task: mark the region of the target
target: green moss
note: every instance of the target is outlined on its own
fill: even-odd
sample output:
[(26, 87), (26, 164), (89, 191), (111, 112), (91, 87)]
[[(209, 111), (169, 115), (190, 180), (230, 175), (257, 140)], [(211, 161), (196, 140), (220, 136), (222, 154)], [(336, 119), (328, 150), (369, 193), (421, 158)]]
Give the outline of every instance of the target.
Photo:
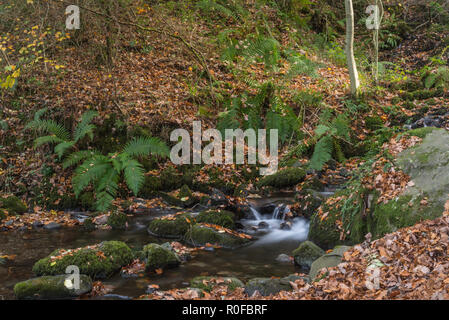
[(17, 299), (57, 299), (74, 298), (80, 295), (92, 291), (92, 281), (90, 277), (85, 275), (80, 275), (80, 285), (79, 289), (70, 289), (65, 286), (65, 282), (67, 279), (67, 275), (60, 275), (58, 276), (45, 276), (28, 280), (18, 283), (14, 287), (14, 293)]
[[(131, 250), (125, 243), (118, 241), (108, 241), (102, 243), (97, 247), (93, 248), (85, 247), (76, 251), (71, 255), (61, 255), (65, 250), (59, 249), (54, 251), (47, 257), (42, 259), (35, 263), (32, 270), (37, 275), (52, 275), (65, 274), (66, 267), (72, 265), (78, 266), (81, 274), (85, 274), (97, 279), (107, 278), (124, 266), (130, 263), (133, 259), (133, 254)], [(57, 257), (61, 256), (62, 258), (54, 260), (51, 259), (52, 256)]]
[(420, 204), (424, 197), (420, 196), (414, 199), (409, 195), (405, 195), (390, 201), (386, 204), (378, 204), (368, 222), (368, 231), (372, 233), (374, 239), (378, 238), (388, 233), (394, 232), (401, 228), (411, 226), (419, 222), (430, 219), (434, 219), (440, 216), (444, 210), (443, 204), (428, 203), (426, 206)]
[(235, 224), (234, 221), (235, 216), (233, 212), (222, 210), (211, 210), (207, 211), (204, 211), (199, 214), (196, 218), (197, 223), (206, 223), (218, 225), (226, 228), (233, 229)]
[(148, 232), (153, 235), (160, 237), (166, 238), (181, 239), (186, 233), (190, 227), (190, 223), (186, 220), (193, 221), (192, 217), (186, 214), (177, 216), (174, 220), (162, 219), (155, 219), (151, 221), (148, 227)]
[(365, 123), (367, 129), (372, 130), (374, 131), (383, 127), (384, 125), (384, 123), (382, 119), (378, 116), (374, 116), (366, 118)]
[(313, 262), (326, 252), (311, 241), (306, 241), (301, 243), (298, 248), (293, 251), (292, 254), (295, 262), (298, 266), (309, 269)]
[(121, 230), (126, 228), (126, 224), (128, 219), (126, 214), (122, 212), (117, 211), (113, 211), (108, 218), (107, 222), (107, 226), (108, 225), (112, 227), (112, 229), (116, 229)]
[(10, 196), (6, 198), (0, 198), (0, 207), (8, 211), (8, 213), (13, 215), (26, 213), (28, 211), (28, 207), (17, 197), (15, 196)]
[(145, 246), (142, 251), (146, 265), (146, 271), (153, 271), (160, 268), (164, 269), (165, 268), (170, 268), (178, 266), (181, 262), (178, 256), (172, 251), (157, 244), (153, 243)]
[(145, 179), (144, 183), (142, 187), (139, 192), (139, 196), (145, 198), (149, 198), (153, 197), (156, 193), (158, 191), (162, 189), (162, 186), (161, 179), (157, 177), (153, 176), (146, 176)]
[(1, 221), (6, 218), (6, 215), (4, 210), (0, 208), (0, 221)]
[[(215, 276), (217, 277), (209, 276), (200, 276), (193, 278), (190, 282), (190, 286), (194, 288), (198, 288), (207, 292), (211, 292), (215, 285), (221, 285), (225, 284), (228, 288), (230, 291), (234, 291), (235, 289), (244, 287), (244, 283), (238, 279), (234, 277), (221, 277)], [(212, 280), (219, 279), (224, 281), (225, 282), (219, 284)]]
[(422, 127), (424, 128), (419, 128), (407, 131), (407, 134), (411, 136), (415, 136), (419, 137), (423, 139), (430, 133), (431, 133), (437, 129), (433, 127)]
[(217, 245), (222, 247), (227, 248), (233, 249), (239, 247), (248, 243), (249, 241), (248, 239), (244, 239), (227, 233), (221, 233), (216, 230), (204, 226), (197, 224), (190, 228), (185, 237), (185, 241), (192, 245), (197, 246), (204, 246), (207, 244)]
[(303, 181), (305, 176), (305, 171), (301, 168), (287, 168), (282, 170), (281, 170), (276, 173), (272, 175), (266, 176), (257, 183), (258, 187), (262, 187), (269, 186), (277, 188), (291, 187)]
[(437, 97), (444, 95), (444, 90), (440, 89), (442, 88), (436, 88), (438, 89), (427, 90), (427, 89), (412, 91), (414, 92), (406, 92), (402, 94), (402, 97), (407, 100), (413, 101), (414, 100), (425, 100), (430, 98)]

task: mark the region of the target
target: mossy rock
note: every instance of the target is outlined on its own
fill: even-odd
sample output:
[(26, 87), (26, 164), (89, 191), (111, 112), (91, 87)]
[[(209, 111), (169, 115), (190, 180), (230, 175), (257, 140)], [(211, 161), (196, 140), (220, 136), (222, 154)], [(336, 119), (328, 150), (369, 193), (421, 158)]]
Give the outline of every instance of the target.
[(233, 249), (237, 248), (249, 243), (250, 240), (242, 238), (226, 233), (221, 233), (214, 229), (198, 224), (196, 224), (190, 228), (185, 237), (185, 241), (190, 244), (194, 246), (204, 246), (207, 244), (217, 245), (224, 248)]
[(27, 212), (28, 208), (18, 197), (14, 196), (10, 196), (6, 198), (0, 198), (0, 208), (7, 210), (9, 214), (13, 215), (18, 214), (22, 214)]
[(309, 269), (314, 261), (320, 257), (325, 254), (325, 251), (323, 250), (311, 241), (306, 241), (301, 243), (298, 248), (293, 251), (292, 254), (294, 258), (295, 264), (299, 266), (304, 269)]
[(314, 190), (308, 189), (304, 189), (295, 195), (295, 201), (297, 205), (294, 208), (294, 212), (295, 216), (299, 216), (309, 218), (314, 214), (323, 202), (325, 200), (323, 196), (318, 192)]
[(0, 208), (0, 221), (1, 221), (6, 218), (6, 214), (4, 210)]
[(118, 211), (113, 211), (109, 216), (106, 224), (112, 227), (112, 229), (118, 230), (122, 230), (126, 228), (126, 226), (128, 218), (126, 214), (122, 212)]
[(145, 176), (145, 180), (144, 183), (139, 192), (139, 196), (147, 199), (152, 197), (156, 195), (158, 191), (162, 189), (162, 183), (160, 178), (159, 177), (151, 176)]
[(178, 256), (172, 251), (158, 244), (153, 243), (147, 245), (143, 248), (142, 252), (146, 266), (146, 271), (153, 271), (157, 269), (161, 269), (177, 267), (181, 262)]
[(322, 269), (324, 268), (328, 268), (337, 266), (341, 263), (342, 259), (342, 256), (338, 254), (329, 253), (324, 255), (313, 262), (311, 266), (309, 274), (309, 279), (310, 277), (311, 281), (315, 281), (317, 276)]
[[(197, 288), (209, 292), (217, 285), (221, 285), (225, 284), (231, 292), (235, 290), (235, 289), (244, 287), (244, 283), (239, 279), (234, 277), (206, 276), (199, 276), (194, 278), (190, 282), (190, 286), (193, 288)], [(219, 279), (225, 282), (218, 284), (212, 280), (215, 279)]]
[[(35, 263), (32, 270), (37, 276), (46, 275), (55, 275), (64, 274), (68, 266), (75, 265), (79, 268), (81, 274), (85, 274), (90, 276), (94, 279), (103, 279), (108, 278), (123, 267), (132, 262), (133, 258), (133, 254), (131, 250), (125, 243), (118, 241), (109, 241), (100, 243), (97, 247), (91, 248), (87, 247), (76, 249), (71, 255), (61, 255), (68, 250), (59, 249), (55, 250), (47, 257), (42, 259)], [(57, 257), (62, 256), (62, 258), (54, 260), (50, 257)]]
[(207, 210), (209, 211), (204, 211), (198, 214), (197, 218), (196, 216), (196, 221), (199, 223), (205, 223), (218, 225), (226, 228), (233, 229), (235, 225), (234, 218), (235, 220), (235, 216), (233, 212), (222, 210)]
[(292, 291), (293, 289), (290, 284), (290, 282), (293, 282), (299, 279), (303, 279), (307, 280), (306, 278), (294, 275), (290, 275), (290, 276), (282, 278), (254, 278), (249, 280), (245, 286), (245, 293), (251, 296), (257, 291), (263, 296), (267, 296), (278, 293), (281, 291)]
[(176, 216), (174, 220), (166, 219), (160, 219), (162, 218), (155, 219), (150, 222), (147, 230), (149, 234), (159, 237), (171, 239), (175, 239), (179, 240), (185, 235), (191, 226), (191, 222), (193, 219), (190, 215), (186, 214)]
[(258, 183), (257, 185), (259, 188), (268, 186), (278, 188), (278, 189), (288, 187), (294, 186), (299, 183), (303, 181), (306, 174), (304, 169), (300, 168), (287, 168), (282, 170), (281, 170), (274, 174), (263, 177)]
[[(388, 233), (394, 232), (401, 228), (408, 227), (422, 221), (439, 217), (444, 212), (444, 204), (448, 200), (449, 180), (449, 134), (445, 129), (435, 129), (429, 130), (411, 131), (413, 135), (420, 135), (424, 137), (423, 142), (400, 153), (395, 160), (398, 166), (397, 170), (402, 170), (411, 177), (413, 185), (408, 187), (402, 194), (386, 203), (377, 204), (378, 192), (366, 190), (354, 190), (350, 188), (337, 192), (334, 197), (340, 199), (330, 207), (325, 203), (321, 206), (322, 212), (327, 213), (327, 218), (323, 220), (315, 213), (311, 219), (309, 234), (309, 239), (324, 248), (332, 247), (338, 244), (353, 244), (362, 242), (369, 231), (375, 240)], [(347, 227), (344, 240), (340, 240), (340, 232), (337, 226), (337, 220), (342, 219), (342, 210), (345, 210), (343, 225)], [(364, 200), (372, 196), (371, 206), (368, 214), (363, 215)], [(363, 179), (362, 175), (359, 179)]]
[(68, 279), (68, 275), (46, 276), (31, 279), (17, 283), (14, 287), (14, 293), (17, 299), (68, 299), (75, 298), (92, 290), (92, 281), (89, 276), (81, 274), (79, 277), (79, 289), (72, 288), (73, 283), (71, 279)]

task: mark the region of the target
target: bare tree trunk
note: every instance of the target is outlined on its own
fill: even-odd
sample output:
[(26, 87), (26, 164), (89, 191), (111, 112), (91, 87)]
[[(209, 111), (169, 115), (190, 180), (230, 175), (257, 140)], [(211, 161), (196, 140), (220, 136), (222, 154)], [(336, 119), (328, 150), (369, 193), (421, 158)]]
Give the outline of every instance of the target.
[(354, 16), (352, 0), (345, 0), (346, 14), (346, 52), (349, 74), (350, 74), (351, 88), (351, 94), (356, 96), (360, 85), (357, 68), (354, 56)]

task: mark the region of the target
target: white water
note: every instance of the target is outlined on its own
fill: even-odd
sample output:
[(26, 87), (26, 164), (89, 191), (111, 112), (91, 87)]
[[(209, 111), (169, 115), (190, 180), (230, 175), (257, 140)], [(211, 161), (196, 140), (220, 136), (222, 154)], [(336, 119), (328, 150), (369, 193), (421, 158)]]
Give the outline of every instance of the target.
[(268, 228), (264, 229), (259, 229), (256, 233), (264, 233), (254, 245), (272, 243), (288, 240), (299, 241), (304, 241), (307, 239), (309, 228), (309, 222), (303, 218), (296, 218), (292, 220), (291, 230), (285, 230), (281, 229), (281, 225), (284, 221), (286, 215), (290, 210), (289, 206), (281, 205), (276, 207), (271, 215), (262, 215), (254, 208), (250, 208), (256, 220), (245, 220), (241, 222), (247, 227), (257, 227), (262, 222), (268, 223)]

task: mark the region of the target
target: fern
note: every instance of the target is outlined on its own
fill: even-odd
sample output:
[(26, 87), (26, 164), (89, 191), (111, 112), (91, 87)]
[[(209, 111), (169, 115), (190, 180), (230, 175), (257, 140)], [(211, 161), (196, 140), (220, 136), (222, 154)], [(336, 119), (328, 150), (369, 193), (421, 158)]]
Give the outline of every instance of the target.
[(96, 127), (91, 123), (94, 118), (98, 115), (98, 113), (94, 111), (87, 111), (82, 115), (80, 123), (79, 123), (74, 132), (74, 141), (77, 142), (83, 138), (87, 135), (92, 139), (93, 137), (93, 131)]
[(333, 142), (331, 137), (329, 136), (325, 136), (316, 143), (313, 155), (312, 156), (309, 163), (310, 168), (317, 170), (321, 170), (326, 163), (330, 160), (332, 159), (333, 146)]
[(170, 155), (170, 151), (166, 144), (158, 138), (154, 137), (138, 137), (140, 138), (135, 138), (130, 142), (126, 146), (122, 152), (131, 156), (147, 156), (151, 154), (166, 157)]

